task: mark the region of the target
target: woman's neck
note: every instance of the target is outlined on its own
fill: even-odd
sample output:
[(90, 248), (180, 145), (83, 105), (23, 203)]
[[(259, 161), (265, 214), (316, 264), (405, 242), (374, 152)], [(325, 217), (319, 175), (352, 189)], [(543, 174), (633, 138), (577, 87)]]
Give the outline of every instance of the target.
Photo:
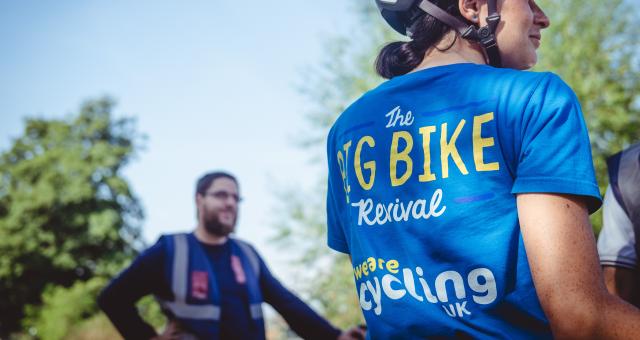
[(452, 64), (463, 63), (486, 64), (484, 53), (477, 45), (459, 37), (455, 38), (455, 42), (451, 46), (451, 39), (454, 39), (453, 32), (445, 37), (435, 46), (429, 49), (425, 55), (421, 63), (413, 70), (410, 72), (414, 72), (428, 68)]

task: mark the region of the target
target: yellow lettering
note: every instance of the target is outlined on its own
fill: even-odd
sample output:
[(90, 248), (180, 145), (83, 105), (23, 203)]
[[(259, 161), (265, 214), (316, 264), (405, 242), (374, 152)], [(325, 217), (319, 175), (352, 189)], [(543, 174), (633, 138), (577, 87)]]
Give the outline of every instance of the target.
[(345, 153), (344, 157), (341, 151), (338, 151), (337, 156), (337, 160), (340, 170), (343, 181), (344, 188), (345, 192), (346, 202), (348, 203), (350, 202), (349, 197), (350, 189), (350, 185), (348, 184), (347, 173), (347, 169), (346, 164), (348, 160), (348, 151), (350, 147), (352, 142), (350, 141), (345, 143), (343, 147)]
[(389, 260), (388, 262), (387, 260), (386, 267), (387, 271), (388, 271), (394, 274), (398, 273), (398, 270), (399, 264), (397, 260)]
[(360, 279), (362, 277), (362, 273), (361, 266), (359, 265), (354, 268), (354, 270), (356, 279)]
[(370, 171), (369, 181), (365, 181), (362, 170), (361, 163), (361, 154), (362, 148), (365, 143), (372, 148), (375, 146), (375, 140), (370, 136), (363, 136), (359, 141), (356, 148), (354, 158), (354, 164), (356, 176), (361, 187), (365, 190), (370, 190), (373, 186), (375, 177), (376, 169), (376, 165), (375, 161), (369, 161), (364, 164), (364, 168)]
[(477, 171), (494, 171), (499, 170), (499, 162), (494, 162), (487, 164), (484, 163), (483, 154), (483, 148), (494, 146), (494, 137), (482, 138), (481, 134), (482, 124), (490, 121), (494, 119), (494, 113), (490, 112), (479, 116), (474, 116), (473, 127), (473, 150), (475, 166)]
[(367, 276), (371, 273), (372, 275), (377, 269), (384, 270), (386, 266), (387, 271), (394, 274), (398, 273), (399, 264), (397, 260), (390, 260), (385, 262), (385, 260), (381, 258), (369, 257), (364, 261), (353, 268), (354, 270), (355, 278), (358, 279), (362, 278), (363, 276)]
[[(412, 172), (412, 159), (408, 156), (413, 146), (413, 140), (408, 131), (397, 131), (393, 133), (390, 157), (390, 177), (392, 186), (398, 186), (404, 184), (410, 176)], [(397, 176), (397, 162), (402, 162), (406, 163), (407, 168), (404, 174), (399, 179)], [(407, 145), (401, 152), (398, 152), (399, 139), (404, 139)]]
[(418, 129), (423, 138), (423, 143), (424, 161), (423, 165), (424, 173), (419, 176), (419, 182), (425, 182), (432, 181), (436, 179), (436, 177), (431, 171), (430, 141), (430, 134), (436, 131), (436, 126), (425, 126)]
[(456, 128), (449, 142), (447, 142), (447, 123), (443, 123), (441, 129), (441, 138), (440, 142), (441, 154), (442, 178), (448, 178), (449, 174), (448, 159), (450, 155), (453, 160), (462, 174), (467, 175), (468, 173), (467, 169), (460, 156), (456, 147), (455, 143), (465, 123), (465, 119), (462, 119)]
[(376, 270), (376, 260), (372, 257), (370, 257), (366, 260), (368, 261), (369, 269), (372, 273), (373, 272)]

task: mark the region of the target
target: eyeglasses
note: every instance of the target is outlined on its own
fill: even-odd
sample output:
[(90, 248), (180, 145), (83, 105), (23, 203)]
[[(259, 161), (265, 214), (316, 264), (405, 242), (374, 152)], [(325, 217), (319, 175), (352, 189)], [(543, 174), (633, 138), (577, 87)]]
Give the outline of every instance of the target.
[(220, 200), (227, 200), (231, 198), (237, 203), (241, 202), (242, 198), (237, 194), (232, 193), (225, 191), (215, 191), (213, 192), (207, 192), (206, 191), (205, 196), (210, 196)]

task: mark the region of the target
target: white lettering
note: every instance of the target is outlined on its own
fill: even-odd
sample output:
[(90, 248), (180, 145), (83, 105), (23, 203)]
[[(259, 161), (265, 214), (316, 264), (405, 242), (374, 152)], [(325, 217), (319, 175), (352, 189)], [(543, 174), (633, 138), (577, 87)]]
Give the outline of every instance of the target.
[(399, 123), (400, 126), (409, 126), (413, 124), (414, 118), (411, 111), (408, 111), (405, 116), (401, 112), (400, 106), (397, 106), (384, 116), (389, 118), (387, 123), (386, 128), (395, 127)]
[(455, 304), (458, 315), (462, 318), (465, 315), (463, 314), (470, 315), (472, 314), (466, 309), (466, 305), (467, 301), (465, 301), (461, 304), (457, 302)]
[(402, 298), (406, 293), (406, 289), (393, 289), (390, 284), (393, 282), (402, 283), (399, 279), (394, 276), (390, 274), (385, 274), (382, 278), (381, 282), (383, 290), (386, 296), (387, 296), (391, 299), (396, 300)]
[[(478, 304), (489, 304), (497, 299), (497, 291), (495, 278), (491, 270), (484, 268), (478, 268), (471, 271), (467, 276), (466, 286), (462, 274), (452, 270), (445, 271), (436, 276), (434, 285), (436, 292), (435, 297), (425, 278), (423, 268), (418, 266), (413, 272), (410, 268), (402, 268), (402, 277), (398, 277), (389, 272), (384, 274), (381, 279), (376, 276), (359, 284), (359, 302), (364, 312), (373, 310), (376, 315), (381, 315), (383, 292), (386, 299), (397, 300), (410, 296), (417, 301), (435, 304), (439, 303), (448, 316), (462, 318), (466, 315), (473, 315), (467, 307), (467, 294), (471, 294), (474, 302)], [(422, 287), (423, 296), (416, 289), (416, 278)], [(456, 302), (448, 295), (453, 287)], [(485, 295), (474, 295), (465, 289), (469, 289), (475, 293), (480, 293)], [(371, 297), (366, 295), (370, 293)]]
[(434, 193), (430, 201), (430, 214), (434, 217), (438, 217), (442, 215), (446, 209), (446, 206), (444, 206), (438, 212), (437, 209), (441, 203), (442, 197), (442, 191), (443, 190), (439, 189), (434, 192)]
[(413, 206), (412, 213), (412, 217), (415, 219), (419, 219), (425, 216), (426, 200), (422, 199), (418, 200), (417, 200)]
[(362, 308), (367, 311), (371, 309), (372, 305), (371, 301), (366, 300), (365, 296), (367, 288), (366, 289), (366, 285), (363, 281), (360, 286), (359, 301)]
[(378, 278), (374, 276), (375, 288), (373, 286), (370, 281), (366, 281), (367, 286), (368, 290), (372, 293), (373, 299), (376, 304), (374, 311), (376, 315), (380, 315), (382, 307), (381, 306), (381, 294), (382, 292), (380, 288), (380, 284)]
[(358, 209), (358, 225), (361, 226), (364, 224), (371, 226), (378, 225), (383, 225), (389, 222), (407, 222), (411, 216), (414, 220), (425, 219), (432, 217), (438, 217), (442, 215), (446, 209), (446, 205), (441, 207), (443, 193), (441, 188), (434, 191), (429, 204), (429, 210), (426, 212), (427, 203), (425, 199), (420, 199), (407, 202), (406, 204), (398, 199), (390, 203), (379, 203), (375, 204), (375, 216), (370, 216), (374, 209), (374, 201), (370, 198), (361, 200), (357, 202), (351, 203), (351, 206)]
[(358, 221), (358, 226), (362, 225), (363, 219), (366, 219), (365, 223), (369, 225), (373, 225), (376, 222), (369, 220), (368, 216), (371, 211), (373, 207), (373, 201), (370, 199), (365, 200), (361, 199), (359, 202), (353, 203), (352, 202), (352, 206), (358, 206), (359, 208)]
[(422, 296), (417, 295), (415, 287), (414, 279), (412, 271), (408, 268), (404, 268), (403, 271), (403, 277), (405, 286), (410, 295), (416, 299), (417, 300), (422, 302), (424, 300)]
[[(469, 286), (474, 292), (479, 293), (487, 293), (483, 296), (478, 296), (474, 295), (473, 298), (474, 301), (479, 304), (489, 304), (496, 300), (497, 295), (497, 291), (496, 287), (495, 278), (493, 274), (489, 269), (485, 268), (479, 268), (470, 272), (468, 276), (468, 280)], [(485, 283), (481, 284), (479, 281), (480, 276), (483, 278)]]
[(458, 272), (454, 271), (445, 271), (437, 276), (435, 281), (436, 291), (437, 296), (439, 301), (444, 302), (448, 302), (448, 298), (446, 286), (446, 282), (450, 281), (453, 283), (456, 296), (457, 299), (464, 299), (466, 296), (464, 285), (462, 277)]
[(416, 273), (420, 276), (419, 279), (418, 279), (423, 289), (423, 291), (426, 297), (428, 302), (433, 303), (437, 303), (438, 301), (436, 297), (432, 294), (430, 289), (426, 281), (422, 278), (423, 274), (423, 271), (421, 267), (416, 267)]
[(456, 316), (454, 305), (450, 304), (449, 303), (448, 308), (444, 305), (442, 305), (442, 308), (445, 310), (446, 314), (450, 316), (455, 318)]
[(401, 220), (406, 222), (409, 218), (410, 213), (412, 206), (414, 202), (413, 201), (409, 201), (409, 202), (407, 205), (406, 210), (404, 206), (405, 205), (400, 205), (402, 211)]

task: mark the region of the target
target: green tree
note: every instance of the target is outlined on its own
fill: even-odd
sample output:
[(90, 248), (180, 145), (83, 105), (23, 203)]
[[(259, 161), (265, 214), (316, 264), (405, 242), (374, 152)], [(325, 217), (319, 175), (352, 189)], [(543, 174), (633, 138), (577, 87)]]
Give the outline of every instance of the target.
[[(27, 306), (23, 324), (26, 331), (25, 338), (38, 338), (44, 340), (79, 339), (116, 339), (121, 337), (106, 316), (98, 310), (96, 298), (100, 291), (108, 281), (108, 277), (96, 276), (86, 281), (78, 281), (70, 287), (48, 285), (42, 296), (42, 304)], [(162, 313), (159, 305), (153, 297), (148, 296), (138, 301), (137, 308), (141, 317), (157, 329), (159, 329), (165, 324), (166, 318)]]
[(350, 261), (347, 256), (328, 249), (326, 245), (326, 222), (325, 213), (326, 191), (326, 158), (325, 153), (326, 135), (336, 116), (345, 109), (347, 105), (363, 93), (384, 80), (373, 72), (373, 63), (378, 50), (383, 42), (401, 38), (383, 25), (378, 18), (373, 2), (352, 1), (351, 7), (358, 20), (358, 25), (351, 30), (349, 36), (335, 36), (325, 42), (328, 51), (326, 61), (318, 66), (310, 67), (303, 76), (304, 82), (298, 89), (308, 99), (311, 106), (305, 117), (310, 128), (304, 130), (304, 134), (298, 136), (299, 146), (310, 152), (310, 161), (320, 169), (321, 176), (309, 191), (302, 191), (298, 185), (279, 189), (278, 194), (280, 203), (277, 208), (276, 234), (275, 239), (282, 246), (298, 250), (301, 255), (291, 261), (296, 272), (294, 285), (308, 301), (312, 302), (326, 318), (340, 327), (350, 327), (364, 322), (358, 304)]
[[(379, 50), (386, 42), (403, 39), (386, 26), (372, 1), (351, 1), (358, 21), (347, 36), (335, 37), (329, 40), (326, 62), (310, 70), (304, 77), (305, 81), (302, 92), (313, 105), (306, 115), (309, 128), (305, 130), (301, 145), (313, 155), (311, 161), (318, 166), (321, 176), (315, 187), (307, 192), (299, 192), (299, 188), (286, 188), (281, 191), (280, 219), (276, 224), (279, 234), (275, 237), (285, 245), (296, 245), (302, 254), (294, 262), (301, 272), (307, 274), (298, 276), (306, 282), (297, 284), (309, 298), (318, 303), (327, 317), (341, 325), (352, 324), (361, 317), (348, 258), (326, 248), (326, 232), (324, 199), (326, 192), (325, 138), (335, 118), (353, 100), (382, 81), (374, 72), (373, 64)], [(552, 26), (543, 33), (543, 46), (540, 51), (540, 63), (536, 70), (548, 70), (560, 74), (576, 92), (581, 102), (590, 131), (594, 158), (599, 183), (604, 186), (607, 182), (604, 158), (630, 143), (640, 139), (640, 82), (638, 61), (640, 24), (637, 20), (637, 11), (624, 1), (570, 0), (561, 1), (537, 0), (551, 18)], [(596, 232), (600, 227), (600, 219), (597, 215), (593, 220)]]
[(70, 287), (56, 286), (48, 285), (42, 295), (42, 306), (31, 305), (27, 306), (25, 320), (23, 323), (29, 334), (36, 336), (43, 340), (54, 340), (63, 339), (68, 333), (73, 326), (81, 322), (97, 312), (95, 298), (101, 289), (106, 283), (106, 279), (98, 276), (86, 281), (78, 281)]
[(107, 98), (85, 102), (77, 115), (64, 119), (27, 119), (23, 135), (16, 139), (10, 149), (0, 155), (0, 262), (0, 337), (19, 329), (24, 306), (40, 304), (43, 291), (48, 286), (68, 287), (78, 280), (85, 281), (96, 275), (111, 275), (135, 254), (134, 246), (139, 240), (142, 209), (122, 174), (122, 169), (132, 159), (143, 138), (135, 132), (135, 122), (129, 118), (117, 119), (112, 117), (114, 102)]
[[(535, 70), (550, 70), (560, 75), (571, 87), (579, 98), (590, 134), (594, 163), (599, 184), (603, 193), (608, 183), (606, 164), (606, 158), (634, 142), (640, 140), (640, 59), (637, 55), (640, 51), (640, 24), (637, 20), (638, 11), (630, 3), (623, 0), (601, 1), (559, 1), (543, 0), (539, 2), (551, 19), (551, 25), (543, 34), (543, 42), (540, 49), (540, 60)], [(597, 233), (601, 228), (601, 211), (591, 217), (594, 229)]]

